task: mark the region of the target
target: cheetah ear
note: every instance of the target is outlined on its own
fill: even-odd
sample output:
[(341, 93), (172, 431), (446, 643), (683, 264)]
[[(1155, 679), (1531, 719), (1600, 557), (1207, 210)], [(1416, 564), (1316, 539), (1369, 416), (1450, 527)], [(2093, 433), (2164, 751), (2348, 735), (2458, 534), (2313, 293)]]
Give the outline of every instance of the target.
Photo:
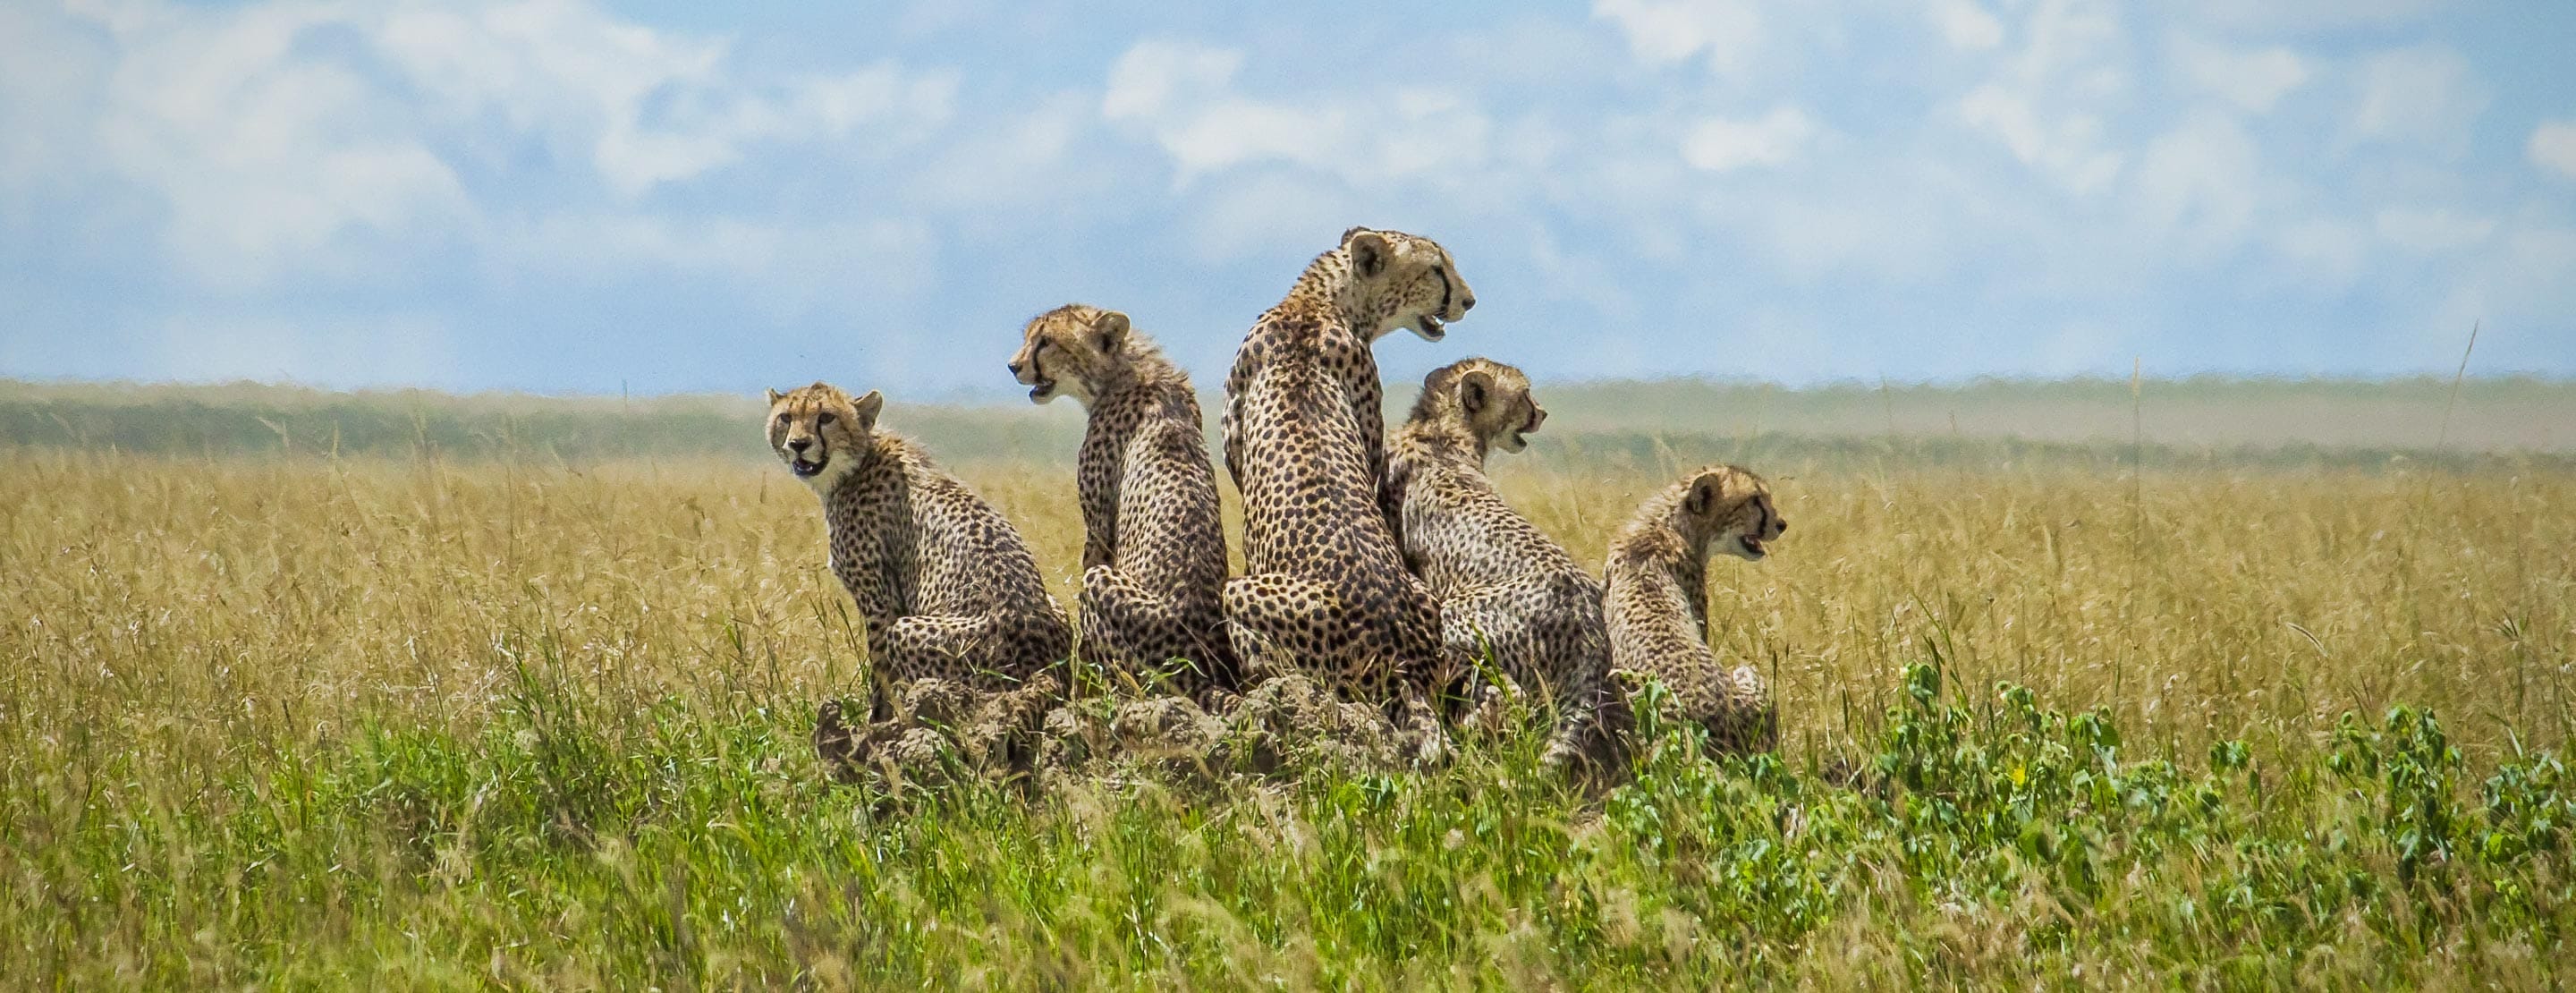
[(769, 405), (774, 406), (781, 400), (783, 396), (780, 392), (773, 388), (765, 389), (767, 402)]
[(1356, 274), (1363, 278), (1374, 279), (1384, 274), (1390, 266), (1393, 247), (1383, 235), (1374, 231), (1360, 230), (1353, 233), (1346, 242)]
[(1104, 352), (1115, 352), (1120, 348), (1131, 326), (1128, 316), (1119, 311), (1105, 311), (1096, 318), (1093, 327), (1100, 349)]
[(1371, 230), (1363, 226), (1352, 226), (1344, 231), (1340, 240), (1342, 244), (1348, 244), (1354, 235)]
[(1727, 477), (1723, 472), (1711, 471), (1700, 474), (1692, 483), (1683, 503), (1686, 512), (1694, 516), (1709, 517), (1725, 497)]
[(872, 390), (852, 402), (861, 430), (872, 430), (882, 409), (883, 399), (880, 391)]
[(1457, 394), (1463, 412), (1471, 416), (1482, 412), (1489, 402), (1493, 381), (1489, 375), (1481, 371), (1468, 371), (1461, 376), (1457, 388)]

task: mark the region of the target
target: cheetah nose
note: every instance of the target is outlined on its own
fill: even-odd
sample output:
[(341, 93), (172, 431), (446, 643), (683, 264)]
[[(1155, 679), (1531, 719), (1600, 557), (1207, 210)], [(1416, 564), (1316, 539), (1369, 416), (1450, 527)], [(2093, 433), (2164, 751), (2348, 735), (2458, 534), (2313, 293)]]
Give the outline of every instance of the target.
[(1469, 310), (1472, 310), (1476, 302), (1474, 296), (1470, 295), (1461, 298), (1459, 302), (1462, 313)]
[(1011, 361), (1006, 364), (1015, 377), (1021, 373), (1022, 369), (1022, 364), (1017, 361)]
[(792, 451), (800, 454), (807, 450), (812, 444), (811, 439), (798, 438), (786, 441), (786, 447)]
[(1788, 525), (1784, 518), (1774, 520), (1777, 529), (1777, 533), (1785, 533)]

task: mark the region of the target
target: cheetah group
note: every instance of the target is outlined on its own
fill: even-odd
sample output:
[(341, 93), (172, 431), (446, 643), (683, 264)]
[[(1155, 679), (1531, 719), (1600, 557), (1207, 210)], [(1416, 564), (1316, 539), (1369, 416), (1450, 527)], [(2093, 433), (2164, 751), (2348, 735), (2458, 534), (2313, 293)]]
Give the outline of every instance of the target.
[(1241, 498), (1243, 572), (1232, 574), (1202, 415), (1189, 377), (1120, 311), (1069, 303), (1029, 320), (1006, 366), (1036, 404), (1071, 395), (1088, 413), (1075, 476), (1084, 530), (1081, 583), (1072, 620), (1048, 594), (1030, 547), (1000, 513), (913, 444), (881, 428), (885, 399), (875, 390), (856, 397), (823, 381), (769, 398), (768, 441), (780, 460), (821, 499), (831, 567), (864, 619), (870, 678), (864, 722), (833, 701), (819, 708), (817, 752), (844, 779), (968, 713), (1000, 715), (979, 746), (987, 759), (1017, 761), (1076, 736), (1049, 707), (1079, 683), (1076, 666), (1153, 703), (1119, 721), (1215, 727), (1258, 702), (1349, 710), (1400, 733), (1402, 760), (1429, 766), (1449, 752), (1453, 732), (1490, 730), (1502, 706), (1521, 699), (1554, 711), (1545, 759), (1570, 770), (1617, 771), (1647, 685), (1723, 749), (1762, 750), (1776, 745), (1777, 714), (1753, 668), (1724, 666), (1709, 648), (1704, 559), (1718, 552), (1759, 561), (1786, 528), (1764, 480), (1739, 466), (1707, 466), (1648, 498), (1615, 537), (1599, 578), (1501, 498), (1485, 474), (1489, 451), (1520, 452), (1546, 418), (1520, 368), (1469, 357), (1428, 374), (1409, 417), (1389, 435), (1373, 343), (1400, 328), (1437, 343), (1477, 302), (1447, 248), (1411, 233), (1355, 227), (1313, 261), (1243, 337), (1224, 385), (1222, 461)]

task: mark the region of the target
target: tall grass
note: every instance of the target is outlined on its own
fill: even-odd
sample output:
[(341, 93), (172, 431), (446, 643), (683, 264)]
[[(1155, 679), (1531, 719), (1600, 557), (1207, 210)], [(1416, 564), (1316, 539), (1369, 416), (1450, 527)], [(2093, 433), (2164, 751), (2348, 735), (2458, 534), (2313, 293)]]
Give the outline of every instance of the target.
[[(1328, 773), (1210, 787), (1120, 779), (1036, 795), (967, 784), (900, 807), (825, 782), (804, 745), (814, 700), (855, 684), (861, 639), (823, 560), (814, 498), (774, 468), (736, 457), (512, 458), (137, 455), (44, 445), (0, 459), (0, 977), (0, 985), (735, 986), (1648, 985), (2135, 981), (2230, 987), (2399, 981), (2537, 984), (2569, 967), (2566, 748), (2576, 594), (2576, 473), (2533, 460), (2290, 470), (2155, 462), (2132, 485), (2116, 459), (1946, 462), (1893, 447), (1766, 469), (1794, 527), (1770, 562), (1713, 567), (1715, 647), (1772, 675), (1787, 737), (1777, 757), (1710, 761), (1679, 731), (1656, 737), (1628, 786), (1588, 796), (1538, 769), (1532, 739), (1479, 748), (1434, 774)], [(1590, 561), (1637, 498), (1704, 453), (1651, 445), (1613, 457), (1495, 461), (1507, 497)], [(962, 471), (1030, 536), (1060, 596), (1070, 602), (1081, 534), (1067, 465), (965, 458)]]

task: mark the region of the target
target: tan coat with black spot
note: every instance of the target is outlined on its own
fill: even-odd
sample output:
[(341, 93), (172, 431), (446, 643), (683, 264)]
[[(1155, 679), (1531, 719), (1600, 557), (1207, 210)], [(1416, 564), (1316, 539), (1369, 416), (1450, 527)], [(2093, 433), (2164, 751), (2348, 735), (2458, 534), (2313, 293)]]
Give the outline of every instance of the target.
[(1070, 303), (1032, 319), (1009, 366), (1037, 404), (1070, 394), (1086, 406), (1089, 418), (1077, 462), (1078, 493), (1085, 529), (1078, 619), (1083, 656), (1138, 678), (1197, 696), (1238, 686), (1238, 671), (1219, 600), (1229, 566), (1216, 486), (1197, 400), (1188, 378), (1119, 312)]
[(864, 617), (878, 708), (914, 679), (940, 678), (990, 690), (1016, 686), (1067, 658), (1072, 632), (1047, 590), (1023, 537), (998, 512), (908, 441), (876, 428), (883, 398), (874, 390), (858, 398), (820, 382), (787, 393), (769, 392), (768, 437), (774, 453), (821, 498), (829, 539), (830, 565)]
[(1410, 415), (1389, 446), (1388, 483), (1403, 513), (1402, 541), (1406, 560), (1441, 606), (1443, 644), (1456, 657), (1488, 661), (1517, 688), (1547, 693), (1557, 705), (1559, 724), (1545, 757), (1555, 765), (1580, 757), (1604, 764), (1615, 760), (1627, 720), (1624, 697), (1608, 684), (1609, 648), (1602, 611), (1603, 586), (1579, 566), (1568, 552), (1505, 502), (1484, 473), (1485, 458), (1491, 447), (1518, 453), (1546, 418), (1519, 368), (1476, 357), (1428, 374)]
[(1758, 673), (1749, 666), (1723, 668), (1709, 647), (1705, 562), (1715, 552), (1759, 562), (1786, 527), (1762, 478), (1737, 466), (1715, 465), (1703, 469), (1647, 499), (1613, 540), (1605, 570), (1605, 613), (1614, 679), (1632, 690), (1649, 677), (1666, 685), (1685, 717), (1708, 727), (1712, 742), (1724, 749), (1765, 750), (1777, 743), (1777, 715)]
[(1389, 705), (1425, 742), (1419, 760), (1438, 759), (1444, 742), (1430, 699), (1453, 675), (1439, 641), (1437, 604), (1405, 568), (1381, 494), (1379, 386), (1367, 343), (1392, 328), (1409, 324), (1432, 332), (1463, 314), (1471, 298), (1443, 249), (1424, 238), (1354, 228), (1339, 246), (1316, 259), (1281, 303), (1262, 315), (1245, 340), (1227, 386), (1226, 456), (1244, 500), (1246, 575), (1228, 582), (1222, 599), (1238, 655), (1246, 666), (1271, 671), (1299, 669), (1351, 699)]

